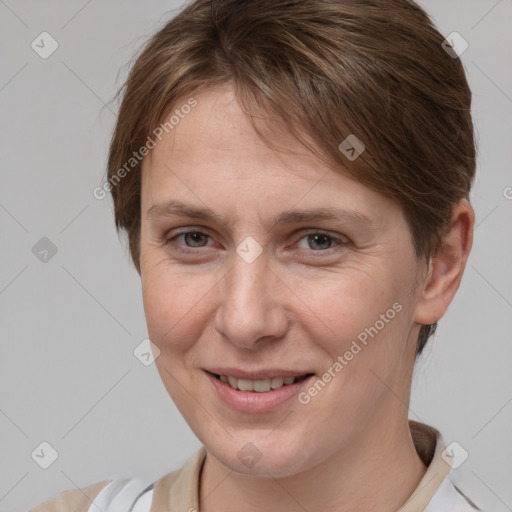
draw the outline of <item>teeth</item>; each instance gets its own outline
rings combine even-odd
[[[285,377],[273,377],[271,381],[271,385],[272,389],[276,389],[281,387],[283,386],[284,378]]]
[[[265,379],[263,380],[257,380],[253,382],[253,390],[259,392],[266,392],[270,391],[271,387],[271,379]]]
[[[234,389],[244,391],[267,392],[273,389],[277,389],[285,385],[289,385],[302,378],[304,376],[293,377],[295,376],[277,377],[270,379],[254,380],[240,379],[230,376],[220,375],[220,381],[227,383]]]
[[[242,391],[253,391],[253,381],[248,380],[244,379],[238,379],[238,389]]]

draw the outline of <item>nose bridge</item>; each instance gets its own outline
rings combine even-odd
[[[264,337],[278,337],[283,334],[286,322],[283,308],[279,306],[276,291],[277,279],[273,272],[268,268],[266,258],[262,251],[255,259],[244,257],[254,250],[250,241],[240,243],[233,259],[233,266],[220,284],[218,308],[216,318],[216,329],[223,334],[227,340],[244,348],[251,348],[259,340]],[[242,249],[242,255],[238,254]]]

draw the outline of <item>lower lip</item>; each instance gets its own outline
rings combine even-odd
[[[310,376],[298,382],[281,387],[267,392],[243,391],[233,389],[230,385],[221,381],[210,373],[206,372],[207,376],[213,385],[222,401],[236,411],[253,413],[270,411],[276,409],[285,402],[298,394],[301,388],[305,386],[313,376]]]

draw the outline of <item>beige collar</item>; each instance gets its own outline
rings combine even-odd
[[[404,505],[400,508],[398,512],[422,512],[430,501],[452,467],[441,457],[442,453],[445,449],[445,445],[439,432],[433,428],[415,421],[409,420],[410,431],[417,451],[420,457],[427,466],[427,471],[413,493]]]
[[[171,472],[155,482],[152,502],[150,512],[197,512],[199,508],[199,478],[206,454],[204,445],[186,463],[181,469]],[[427,466],[427,471],[408,501],[402,506],[398,512],[423,512],[423,511],[450,470],[451,466],[440,457],[445,447],[438,431],[426,425],[410,420],[409,424],[411,433],[417,452]]]

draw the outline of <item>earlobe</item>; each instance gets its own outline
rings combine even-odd
[[[474,210],[466,199],[462,199],[454,208],[449,226],[440,246],[430,261],[428,272],[423,284],[421,294],[416,308],[415,321],[420,324],[425,325],[436,323],[444,315],[460,284],[467,260],[472,246],[474,222]]]

